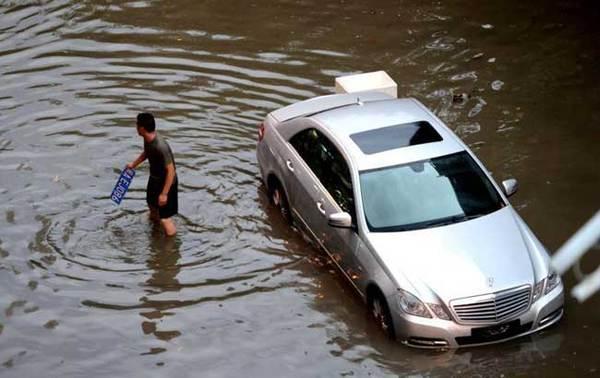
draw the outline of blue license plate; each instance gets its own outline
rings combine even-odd
[[[135,175],[135,171],[133,169],[125,168],[122,172],[111,194],[111,199],[115,204],[119,205],[124,197]]]

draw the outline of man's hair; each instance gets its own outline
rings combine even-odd
[[[155,121],[153,115],[150,113],[139,113],[137,116],[137,125],[138,127],[142,127],[144,129],[148,132],[154,132],[156,127],[155,126]]]

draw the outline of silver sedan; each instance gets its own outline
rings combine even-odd
[[[257,154],[261,175],[271,199],[286,220],[295,224],[329,255],[366,303],[374,318],[385,332],[409,346],[439,348],[479,345],[503,341],[538,331],[557,322],[563,316],[563,285],[559,276],[550,268],[548,252],[506,199],[518,189],[513,178],[498,186],[477,158],[462,141],[431,112],[415,99],[395,99],[377,91],[317,97],[282,108],[269,114],[260,126]]]

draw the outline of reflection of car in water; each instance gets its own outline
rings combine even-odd
[[[558,321],[563,315],[563,286],[559,277],[549,267],[549,257],[545,249],[506,199],[517,190],[516,180],[503,181],[502,191],[467,146],[434,115],[415,99],[394,99],[376,91],[318,97],[271,112],[260,127],[257,156],[262,178],[273,201],[287,221],[294,222],[328,254],[358,291],[383,329],[408,345],[419,347],[455,347],[496,342],[535,332]]]

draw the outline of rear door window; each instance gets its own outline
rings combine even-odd
[[[318,179],[343,211],[348,212],[355,220],[355,213],[354,200],[351,177],[349,168],[343,156],[332,142],[324,135],[313,127],[302,131],[291,138],[290,142]]]

